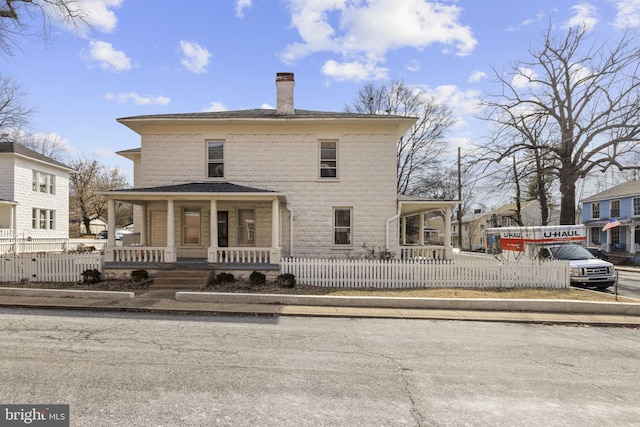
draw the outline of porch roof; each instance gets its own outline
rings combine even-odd
[[[128,199],[133,197],[137,198],[152,199],[157,199],[159,195],[164,198],[168,197],[185,198],[201,198],[205,195],[223,195],[226,197],[238,197],[242,198],[251,197],[269,198],[280,197],[285,197],[285,194],[271,190],[249,187],[227,182],[194,182],[192,183],[186,183],[151,187],[147,187],[124,189],[118,189],[100,193],[111,198],[119,198],[124,197]]]
[[[399,209],[402,216],[410,216],[425,212],[442,209],[452,208],[461,202],[458,200],[428,199],[402,195],[398,195],[398,199]]]

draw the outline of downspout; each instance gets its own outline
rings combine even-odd
[[[293,226],[294,214],[292,209],[290,208],[289,203],[285,203],[285,209],[289,212],[290,216],[290,246],[289,251],[290,255],[288,256],[292,257],[294,256],[293,247],[294,249],[293,241],[293,237],[294,235],[293,230]]]
[[[390,224],[391,222],[396,220],[400,217],[401,213],[401,205],[399,201],[398,204],[398,209],[396,214],[388,219],[386,222],[386,250],[389,250],[390,242],[389,243],[390,235]]]

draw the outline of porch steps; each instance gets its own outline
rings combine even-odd
[[[210,275],[214,272],[211,270],[160,270],[154,278],[151,288],[156,289],[199,289],[208,283]]]

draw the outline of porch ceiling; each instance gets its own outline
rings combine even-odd
[[[419,214],[423,212],[427,212],[436,210],[452,208],[461,202],[458,200],[441,200],[427,199],[409,198],[405,196],[400,196],[398,200],[401,216],[410,216]]]

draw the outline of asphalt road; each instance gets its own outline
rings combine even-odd
[[[618,285],[617,289],[618,295],[633,298],[640,299],[640,273],[636,272],[622,271],[619,270],[618,275]],[[607,293],[614,293],[615,289],[613,286],[607,289]]]
[[[637,425],[640,414],[640,330],[631,328],[605,328],[448,321],[234,316],[191,316],[0,309],[0,403],[69,403],[72,426],[442,426],[628,426]]]

